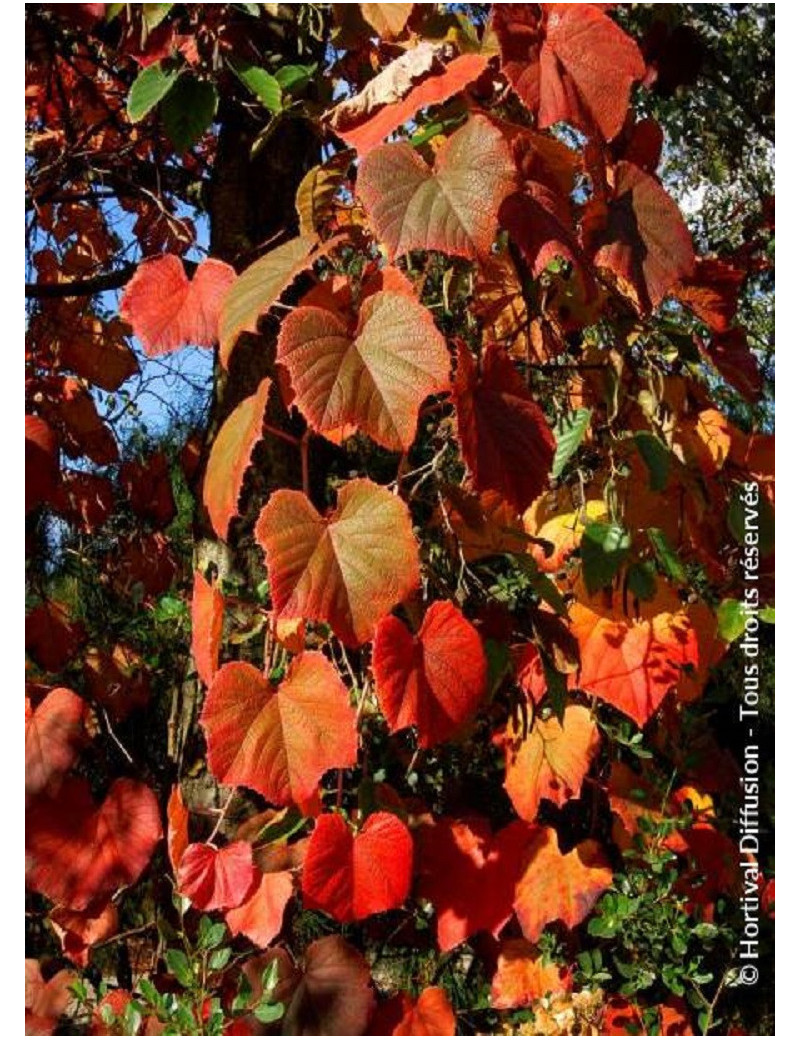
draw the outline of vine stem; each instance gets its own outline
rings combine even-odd
[[[232,788],[230,791],[225,803],[221,810],[219,810],[219,815],[216,823],[207,841],[209,843],[213,842],[226,816],[231,803],[236,792],[236,788]]]

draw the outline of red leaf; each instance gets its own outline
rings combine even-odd
[[[337,442],[359,429],[390,450],[406,450],[415,438],[419,407],[427,396],[449,388],[450,354],[427,308],[397,292],[378,292],[368,297],[361,306],[357,328],[352,333],[344,316],[319,307],[299,307],[284,319],[278,341],[277,360],[287,368],[295,395],[294,402],[312,428]]]
[[[198,910],[219,910],[239,907],[253,886],[257,875],[252,856],[252,847],[244,841],[236,841],[220,849],[208,843],[189,844],[182,856],[177,874],[178,891],[189,898]]]
[[[661,613],[650,620],[630,621],[603,617],[576,601],[570,611],[571,623],[580,645],[581,665],[577,685],[587,693],[596,696],[617,708],[643,727],[658,709],[665,696],[675,687],[686,665],[698,666],[697,638],[686,614]]]
[[[445,991],[439,987],[427,987],[420,994],[416,1001],[407,1000],[402,1019],[392,1031],[392,1035],[431,1036],[453,1036],[456,1031],[456,1019],[454,1011]]]
[[[673,294],[683,303],[714,332],[723,333],[729,328],[736,315],[739,293],[745,278],[745,271],[718,259],[708,257],[697,260],[692,276],[684,278]]]
[[[94,805],[86,780],[70,777],[64,783],[56,800],[41,798],[36,800],[28,811],[26,822],[26,884],[54,901],[76,910],[85,910],[92,902],[109,897],[117,888],[133,884],[148,864],[162,833],[157,800],[152,790],[145,785],[126,778],[115,780],[101,806]]]
[[[58,443],[55,433],[48,424],[38,416],[25,415],[25,509],[26,513],[43,503],[54,503],[57,499],[59,478],[58,455]]]
[[[571,989],[571,980],[568,972],[552,961],[546,963],[536,947],[524,939],[515,938],[504,941],[497,962],[497,968],[491,983],[491,1007],[502,1010],[526,1007],[550,994],[562,993]]]
[[[362,955],[338,935],[331,935],[316,941],[307,948],[305,956],[305,971],[288,1005],[282,1024],[283,1035],[302,1036],[322,1036],[327,1035],[356,1036],[363,1035],[370,1017],[374,1001],[369,967]]]
[[[320,652],[309,651],[294,659],[284,682],[277,689],[252,665],[237,662],[224,665],[217,673],[209,690],[201,717],[208,744],[209,767],[220,782],[229,785],[242,785],[257,791],[274,804],[287,805],[294,802],[301,807],[313,804],[319,779],[329,768],[347,768],[355,764],[357,749],[354,709],[350,706],[347,690],[332,664]]]
[[[354,647],[371,639],[376,622],[419,585],[418,550],[407,506],[397,496],[366,479],[355,479],[340,487],[337,507],[326,517],[322,517],[301,492],[281,490],[272,495],[256,523],[256,539],[264,550],[274,608],[279,618],[302,618],[327,622],[344,643]]]
[[[378,238],[387,246],[390,262],[413,249],[436,250],[470,259],[488,254],[494,241],[499,205],[516,185],[516,172],[503,135],[485,116],[475,115],[450,137],[438,153],[432,171],[409,142],[380,145],[362,160],[357,179],[357,190]]]
[[[749,402],[754,403],[759,399],[763,386],[763,376],[757,358],[750,350],[745,329],[737,326],[722,333],[713,335],[707,345],[701,345],[702,351],[717,369],[721,376]]]
[[[601,895],[612,883],[612,871],[598,843],[592,840],[584,841],[564,856],[560,851],[556,831],[549,827],[541,827],[530,845],[528,864],[516,887],[514,909],[525,937],[531,942],[537,942],[545,926],[552,921],[560,920],[572,929],[585,919]]]
[[[35,608],[25,618],[25,650],[45,671],[58,672],[70,661],[87,637],[82,623],[70,621],[67,606],[52,599]]]
[[[69,770],[75,762],[87,736],[85,729],[86,705],[82,699],[67,688],[57,688],[50,691],[26,722],[25,743],[25,788],[26,800],[47,790],[52,794],[56,793],[61,776]]]
[[[560,807],[569,800],[580,796],[582,784],[601,741],[596,726],[588,708],[570,704],[564,712],[563,727],[555,716],[535,720],[524,738],[518,733],[513,716],[502,739],[506,758],[506,776],[504,786],[520,818],[533,822],[537,818],[540,799],[548,799]]]
[[[694,270],[694,245],[679,208],[656,179],[633,164],[623,161],[614,167],[614,185],[605,228],[601,230],[592,243],[595,264],[610,269],[633,289],[643,312],[651,311],[680,280],[691,276]]]
[[[442,104],[477,79],[485,71],[488,61],[488,54],[463,54],[444,65],[435,55],[431,67],[426,69],[420,82],[413,66],[402,77],[398,76],[398,63],[404,63],[407,67],[414,50],[400,56],[369,82],[361,93],[340,103],[331,113],[331,125],[337,134],[362,157],[378,145],[391,133],[416,115],[421,109]],[[387,85],[379,90],[378,81],[387,76]],[[430,46],[426,41],[413,50]]]
[[[376,629],[373,656],[373,664],[380,706],[392,732],[416,725],[420,747],[429,747],[448,739],[475,713],[486,690],[487,665],[482,643],[477,631],[452,603],[440,600],[429,608],[417,635],[412,635],[400,620],[392,616],[384,618]]]
[[[110,652],[93,648],[87,651],[84,659],[83,672],[86,693],[105,708],[113,721],[121,721],[137,708],[144,707],[150,699],[150,687],[148,674],[143,659],[127,645],[119,643],[115,645]]]
[[[614,138],[622,128],[628,108],[631,85],[645,75],[645,66],[637,44],[595,4],[549,4],[538,5],[496,4],[493,8],[493,26],[501,46],[501,68],[516,92],[536,118],[538,127],[546,128],[562,120],[589,131],[596,125],[607,140]]]
[[[194,575],[194,581],[192,601],[192,653],[199,677],[206,686],[210,685],[218,669],[219,652],[222,638],[225,602],[224,597],[217,587],[206,580],[201,571],[197,570]]]
[[[188,827],[189,823],[189,813],[184,801],[180,785],[176,784],[171,791],[167,806],[167,845],[169,858],[174,871],[177,872],[184,853],[189,843]]]
[[[413,859],[413,843],[406,825],[392,813],[379,812],[371,814],[362,828],[355,836],[340,814],[326,814],[318,817],[305,859],[302,882],[304,904],[309,908],[323,910],[341,922],[346,923],[402,906],[410,891]]]
[[[238,908],[229,910],[226,915],[226,922],[232,935],[243,934],[259,948],[266,948],[281,931],[285,909],[294,891],[293,873],[289,870],[262,874],[257,887]]]
[[[126,288],[120,304],[120,314],[132,327],[136,336],[141,340],[146,354],[152,357],[173,351],[182,346],[191,344],[202,347],[213,347],[219,337],[219,324],[223,298],[237,276],[230,265],[216,259],[206,259],[198,267],[190,283],[180,257],[169,253],[161,257],[143,261]]]
[[[238,502],[245,474],[249,466],[253,450],[261,437],[271,380],[265,377],[253,395],[241,401],[224,421],[216,436],[210,451],[203,487],[203,502],[207,510],[215,533],[224,541],[227,537],[230,521],[238,513]]]
[[[96,475],[73,470],[63,470],[61,476],[61,486],[59,490],[57,509],[64,518],[84,532],[91,533],[106,521],[114,507],[114,490],[110,480]]]
[[[487,820],[478,818],[468,821],[455,821],[445,817],[430,825],[421,827],[416,833],[418,853],[418,893],[432,902],[437,912],[437,937],[440,950],[448,951],[478,932],[485,930],[497,935],[511,916],[515,885],[524,866],[526,850],[534,832],[527,824],[517,820],[493,835]]]
[[[89,959],[89,952],[92,946],[105,940],[114,935],[118,929],[118,912],[112,902],[97,908],[91,907],[83,913],[62,908],[51,911],[49,919],[61,943],[64,956],[80,967],[86,967]]]
[[[458,342],[458,366],[454,389],[459,438],[465,460],[478,491],[495,489],[520,512],[524,511],[546,486],[555,451],[555,441],[541,408],[532,399],[512,362],[498,344],[489,344],[484,351],[481,374],[465,344]]]
[[[94,400],[86,388],[76,379],[60,379],[53,389],[53,397],[42,402],[41,407],[48,422],[59,430],[61,446],[69,457],[76,458],[85,455],[98,465],[108,465],[117,461],[119,454],[116,442],[111,431],[105,424],[98,413]]]
[[[121,465],[119,475],[120,483],[130,502],[132,509],[138,516],[150,521],[158,528],[166,527],[176,515],[176,507],[172,491],[172,485],[168,458],[162,451],[156,451],[142,461],[131,460]]]

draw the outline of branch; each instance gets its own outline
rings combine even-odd
[[[137,267],[137,264],[126,264],[125,266],[108,273],[85,279],[79,279],[63,282],[25,283],[25,299],[32,298],[47,299],[89,296],[102,292],[118,289],[125,285],[133,275]]]

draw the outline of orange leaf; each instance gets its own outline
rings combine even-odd
[[[226,913],[226,922],[232,935],[243,934],[260,949],[266,948],[281,931],[285,909],[294,891],[293,875],[289,870],[262,874],[257,887],[238,908],[230,910]]]
[[[496,970],[491,985],[491,1006],[496,1009],[504,1010],[530,1006],[535,1001],[552,994],[568,991],[571,987],[570,975],[553,962],[545,962],[535,946],[523,938],[504,940],[498,957]]]
[[[357,190],[378,238],[387,246],[390,262],[413,249],[435,250],[471,259],[489,254],[495,235],[499,205],[516,185],[516,171],[503,135],[486,117],[475,115],[450,137],[438,153],[432,171],[409,142],[383,145],[373,150],[362,160],[357,179]]]
[[[582,784],[599,746],[600,738],[590,711],[583,706],[569,705],[564,712],[563,728],[555,716],[536,720],[524,740],[517,731],[512,716],[503,739],[506,758],[506,777],[504,785],[517,813],[521,818],[532,822],[536,819],[541,799],[548,799],[560,807],[569,800],[580,796]]]
[[[318,307],[299,307],[284,319],[278,341],[277,360],[287,368],[295,395],[294,403],[313,429],[338,442],[343,432],[359,429],[390,450],[406,450],[415,438],[419,406],[429,395],[445,390],[449,386],[450,357],[444,340],[427,309],[405,295],[395,292],[376,292],[363,302],[354,334],[343,315]]]
[[[237,275],[230,265],[215,259],[206,259],[198,267],[190,283],[181,260],[175,253],[160,257],[143,261],[127,286],[120,303],[120,315],[130,324],[148,356],[152,357],[173,351],[182,346],[191,344],[202,347],[212,347],[218,341],[220,316],[224,297]]]
[[[658,709],[666,695],[678,685],[684,666],[698,667],[697,638],[686,613],[661,613],[648,620],[631,621],[606,618],[577,602],[570,609],[570,619],[580,646],[581,663],[578,684],[586,693],[597,696],[618,709],[643,727]]]
[[[414,3],[359,3],[359,7],[363,18],[375,31],[381,39],[392,40],[401,35],[414,7]]]
[[[203,500],[215,532],[222,540],[226,540],[231,519],[237,515],[239,496],[252,453],[261,436],[271,381],[266,377],[253,395],[241,401],[224,421],[216,436],[210,451],[203,489]]]
[[[50,912],[49,919],[58,937],[65,957],[81,967],[86,967],[89,959],[89,952],[92,946],[105,940],[115,934],[118,928],[118,913],[113,903],[108,903],[97,909],[91,907],[83,912],[72,911],[64,908],[59,908]]]
[[[549,827],[542,827],[531,843],[528,864],[516,887],[514,909],[525,937],[532,942],[537,942],[545,926],[552,921],[561,920],[569,928],[574,928],[585,919],[601,895],[612,883],[612,871],[598,843],[592,840],[584,841],[566,855],[560,852],[556,831]]]
[[[456,1026],[456,1017],[445,990],[439,987],[426,987],[415,1001],[409,1000],[401,1021],[392,1031],[392,1035],[431,1036],[455,1036]]]
[[[209,767],[222,784],[247,786],[277,805],[298,804],[301,808],[312,803],[321,774],[332,768],[347,768],[355,764],[357,749],[354,709],[350,707],[347,690],[333,665],[320,652],[308,651],[293,660],[286,678],[277,689],[253,665],[237,662],[223,665],[211,684],[200,720],[207,738]]]
[[[231,355],[239,337],[244,332],[257,332],[259,318],[274,304],[299,274],[311,265],[309,254],[316,241],[316,235],[302,235],[274,249],[249,266],[231,285],[223,301],[220,318],[220,360],[224,368],[229,368]]]
[[[430,607],[416,636],[412,635],[400,620],[392,616],[384,618],[377,626],[373,652],[373,664],[380,706],[392,733],[412,725],[417,727],[419,746],[429,747],[448,739],[475,713],[486,690],[487,664],[480,635],[459,610],[448,601],[439,601]]]
[[[38,961],[32,959],[25,959],[25,1035],[41,1036],[52,1035],[60,1018],[74,1001],[70,986],[78,980],[75,972],[65,969],[58,972],[45,983]]]
[[[485,71],[489,58],[488,54],[464,54],[443,65],[436,51],[425,41],[392,62],[366,85],[360,93],[339,103],[331,114],[331,125],[338,136],[364,156],[383,141],[388,135],[414,117],[421,109],[442,104],[477,79]],[[425,61],[420,63],[417,53],[422,48]]]
[[[274,607],[280,619],[300,617],[329,623],[342,642],[354,647],[371,639],[376,622],[419,585],[418,551],[407,506],[397,496],[366,479],[355,479],[340,487],[337,507],[326,518],[320,515],[302,492],[281,490],[272,495],[256,523],[256,539],[264,550]]]
[[[197,570],[194,575],[194,581],[192,601],[192,653],[199,677],[206,686],[210,685],[217,670],[223,627],[225,599],[217,587],[206,580],[201,571]]]

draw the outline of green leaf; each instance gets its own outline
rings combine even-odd
[[[567,605],[563,597],[554,583],[548,576],[540,571],[533,557],[528,554],[516,554],[512,557],[525,574],[533,590],[539,598],[545,602],[561,617],[567,617],[568,613]]]
[[[266,1025],[277,1021],[283,1017],[284,1013],[284,1005],[280,1002],[273,1004],[268,1001],[263,1001],[255,1007],[253,1013],[259,1022]]]
[[[209,967],[211,971],[221,971],[226,967],[233,953],[231,947],[223,947],[214,951],[209,958]]]
[[[631,546],[631,537],[627,530],[617,523],[591,522],[585,527],[580,548],[584,579],[589,595],[611,584],[620,566],[626,558]]]
[[[664,490],[668,481],[671,455],[667,447],[654,435],[639,431],[632,436],[639,452],[649,471],[651,491],[659,492]]]
[[[742,603],[737,600],[729,598],[722,601],[718,606],[716,611],[719,635],[726,643],[731,643],[739,639],[744,633],[747,614]]]
[[[217,109],[218,95],[215,86],[208,81],[198,80],[188,74],[181,76],[167,97],[162,107],[162,115],[165,128],[177,152],[183,153],[196,143],[212,122]]]
[[[255,840],[259,845],[272,843],[280,841],[285,841],[304,826],[306,818],[296,806],[290,806],[278,820],[267,824],[259,832]]]
[[[141,121],[164,97],[168,95],[178,79],[179,74],[177,70],[165,70],[161,62],[155,62],[140,72],[132,85],[128,96],[127,109],[129,119],[134,123]]]
[[[198,928],[198,949],[213,949],[218,946],[224,940],[226,933],[226,925],[220,922],[215,923],[208,917],[204,915],[201,919]]]
[[[165,962],[168,970],[184,988],[191,988],[194,983],[194,979],[191,966],[185,952],[177,949],[168,949],[164,956]]]
[[[238,58],[230,59],[229,64],[236,76],[243,84],[271,113],[278,113],[282,107],[282,86],[276,78],[264,69]]]
[[[688,584],[688,577],[682,562],[669,542],[665,534],[658,528],[648,528],[647,533],[655,554],[657,562],[669,580],[682,585]]]
[[[562,474],[565,464],[574,455],[581,443],[591,420],[591,410],[586,408],[579,408],[571,415],[562,419],[555,430],[556,446],[551,475],[557,478]]]
[[[567,680],[565,675],[553,667],[543,653],[541,659],[547,688],[549,703],[560,724],[563,725],[567,701]]]
[[[298,92],[305,88],[313,77],[317,69],[316,64],[308,65],[293,65],[280,66],[275,72],[275,77],[283,91],[291,93]]]
[[[160,3],[162,4],[144,3],[142,7],[143,20],[148,30],[152,31],[155,28],[163,21],[174,5],[171,3]]]
[[[655,566],[651,561],[636,563],[627,570],[627,586],[630,592],[640,601],[648,601],[654,598],[657,590],[656,583]]]

